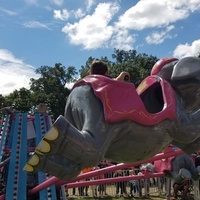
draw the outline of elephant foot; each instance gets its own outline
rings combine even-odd
[[[23,170],[28,173],[35,173],[39,171],[42,171],[54,176],[55,176],[60,179],[65,180],[71,180],[78,176],[80,174],[81,170],[79,165],[78,165],[73,161],[69,159],[65,158],[58,154],[52,155],[44,155],[40,154],[37,152],[35,152],[31,157],[24,167]]]
[[[49,130],[44,136],[36,148],[34,154],[28,162],[25,168],[25,171],[30,172],[36,172],[40,170],[43,171],[48,172],[53,175],[59,177],[64,176],[59,173],[66,173],[64,172],[60,172],[68,168],[74,168],[76,173],[76,169],[89,167],[94,166],[99,163],[102,159],[102,153],[95,148],[92,143],[93,138],[88,137],[87,139],[82,133],[71,124],[63,116],[59,116],[55,122]],[[51,173],[51,165],[54,165],[55,167]],[[54,173],[58,168],[58,172]]]
[[[66,132],[68,128],[69,124],[69,123],[63,116],[59,116],[55,122],[49,130],[44,136],[38,145],[37,144],[36,151],[38,152],[38,156],[39,154],[44,155],[52,155],[57,153],[60,147],[64,141],[66,141],[65,139],[67,132]]]
[[[95,151],[93,151],[97,149],[92,146],[91,141],[86,139],[80,131],[78,130],[71,124],[67,121],[67,119],[62,116],[59,116],[55,122],[49,130],[44,136],[40,142],[37,146],[35,150],[36,153],[37,151],[37,155],[44,155],[44,156],[57,154],[61,155],[67,159],[69,159],[75,161],[79,164],[84,163],[86,162],[86,159],[89,160],[88,155],[90,156],[90,159],[93,155],[92,161],[90,161],[89,165],[93,165],[94,162],[97,163],[96,159],[98,154],[101,156],[101,154]],[[100,162],[99,158],[98,156],[98,161]]]

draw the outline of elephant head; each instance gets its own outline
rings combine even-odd
[[[166,59],[162,59],[157,62],[152,69],[151,74],[152,75],[157,75],[167,80],[178,94],[183,102],[184,109],[188,112],[192,113],[198,110],[199,109],[200,101],[200,97],[199,99],[200,93],[200,58],[194,57],[185,57],[179,61],[178,59],[174,58]]]
[[[23,169],[28,172],[36,172],[40,170],[47,172],[62,179],[71,180],[77,176],[84,168],[96,166],[101,160],[106,159],[118,162],[131,163],[148,159],[166,148],[169,144],[173,143],[187,153],[196,151],[199,147],[200,135],[200,122],[199,98],[197,98],[200,90],[199,83],[200,70],[199,59],[193,58],[186,58],[179,61],[176,59],[170,60],[167,65],[163,64],[153,68],[152,74],[145,83],[142,83],[142,88],[146,87],[146,90],[140,90],[141,93],[137,93],[135,86],[131,83],[120,82],[100,75],[86,77],[77,83],[75,85],[67,100],[64,117],[60,116],[55,122],[36,148],[35,152]],[[153,108],[152,112],[148,111],[147,107],[151,108],[151,104]]]
[[[190,117],[184,118],[190,120],[191,126],[196,127],[187,131],[191,133],[195,132],[199,132],[199,122],[200,118],[198,112],[199,114],[200,97],[199,99],[200,93],[200,58],[194,57],[186,57],[180,60],[173,58],[165,58],[158,61],[154,66],[151,71],[151,75],[157,75],[163,78],[169,82],[173,88],[177,95],[177,96],[181,102],[182,108],[188,115]],[[181,142],[173,139],[173,144],[179,146],[183,150],[188,153],[192,153],[200,147],[200,139],[198,135],[190,144],[182,143]],[[189,125],[187,120],[185,124]]]

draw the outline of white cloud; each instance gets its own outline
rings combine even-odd
[[[113,35],[112,39],[110,43],[110,45],[118,49],[122,49],[127,50],[133,49],[132,43],[133,44],[135,42],[137,35],[130,35],[128,31],[129,30],[123,29],[116,31]]]
[[[58,20],[66,21],[67,20],[71,17],[75,17],[77,19],[82,17],[86,15],[85,14],[82,9],[78,8],[80,9],[68,11],[67,9],[58,10],[54,10],[54,18]]]
[[[145,38],[146,42],[149,44],[159,44],[163,43],[165,39],[169,38],[173,38],[171,37],[173,36],[169,35],[169,31],[170,31],[175,28],[174,27],[173,25],[170,26],[166,27],[166,29],[162,31],[158,32],[158,31],[153,32],[153,33]]]
[[[193,41],[191,45],[187,43],[185,44],[179,44],[174,51],[173,54],[174,57],[180,58],[188,56],[198,56],[200,53],[200,39],[198,40]]]
[[[29,83],[31,78],[33,78],[37,79],[38,77],[39,76],[35,74],[35,68],[23,62],[23,60],[17,58],[9,51],[5,49],[0,49],[0,78],[1,82],[0,87],[0,94],[5,95],[7,95],[14,91],[16,88],[17,90],[23,87],[29,89]]]
[[[129,29],[141,30],[150,27],[159,27],[166,26],[179,20],[182,20],[188,17],[190,12],[192,12],[200,9],[199,0],[175,0],[177,1],[171,0],[164,0],[160,1],[154,0],[141,0],[133,7],[128,10],[119,18],[119,23],[118,21],[117,26],[122,27]]]
[[[54,10],[54,18],[56,19],[63,20],[63,21],[68,19],[70,15],[68,10],[66,9],[62,9],[64,10]]]
[[[66,83],[65,88],[72,89],[75,83],[71,82],[70,83]]]
[[[17,15],[17,13],[13,11],[5,9],[1,7],[0,6],[0,11],[1,11],[7,14],[8,15],[13,16]]]
[[[133,48],[133,44],[135,40],[136,33],[132,31],[140,31],[144,29],[151,28],[155,28],[154,32],[146,38],[146,42],[149,43],[159,44],[168,39],[173,38],[177,35],[175,33],[173,36],[168,33],[174,28],[175,28],[173,24],[178,21],[186,19],[190,14],[190,13],[195,11],[200,10],[200,5],[199,0],[164,0],[160,1],[156,0],[140,0],[137,4],[132,7],[119,17],[117,22],[113,23],[112,22],[116,13],[118,12],[120,8],[118,4],[109,2],[105,3],[99,3],[96,8],[93,14],[85,16],[85,17],[78,21],[73,23],[67,23],[62,30],[66,35],[69,39],[70,43],[76,45],[81,45],[85,49],[93,49],[105,47],[117,48],[119,47],[127,49],[131,47]],[[87,0],[88,9],[89,11],[91,7],[95,2],[92,0]],[[84,12],[79,12],[81,13],[80,17],[84,17]],[[156,28],[160,29],[162,31],[157,31]]]
[[[53,0],[52,3],[58,6],[61,6],[64,2],[64,0]]]
[[[113,33],[113,27],[109,25],[109,23],[113,17],[114,14],[119,11],[119,7],[117,4],[107,3],[100,3],[96,8],[93,14],[92,15],[88,15],[84,18],[80,20],[80,21],[73,24],[67,23],[67,25],[61,30],[67,35],[69,39],[72,44],[81,45],[83,45],[84,50],[85,49],[93,49],[101,47],[106,44],[111,37]]]
[[[46,29],[51,30],[47,25],[37,21],[30,21],[23,24],[23,25],[28,28],[33,28]]]
[[[188,12],[193,12],[199,10],[200,10],[200,4],[199,0],[175,0],[177,1],[169,0],[171,1],[170,3],[173,7],[178,8],[184,9],[190,11]]]
[[[85,16],[85,14],[82,9],[78,8],[80,9],[75,10],[77,11],[72,11],[73,14],[76,19],[80,18],[84,16]]]
[[[87,0],[86,2],[87,6],[86,4],[86,10],[89,12],[91,8],[95,3],[95,1],[93,0]]]

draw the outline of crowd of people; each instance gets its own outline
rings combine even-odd
[[[156,178],[142,179],[135,179],[134,176],[141,175],[145,173],[140,166],[136,166],[131,168],[110,172],[88,179],[83,180],[91,181],[99,179],[99,180],[103,179],[112,178],[122,177],[124,176],[128,177],[132,176],[134,178],[132,179],[120,181],[117,181],[113,183],[101,183],[97,185],[85,186],[74,188],[69,191],[66,184],[66,191],[67,195],[72,196],[77,196],[84,197],[88,196],[93,197],[105,198],[109,196],[120,197],[136,197],[149,196],[152,194],[159,193],[160,189],[160,194],[167,195],[168,190],[167,187],[168,187],[167,182],[167,178],[163,177]],[[172,182],[171,189],[171,200],[177,200],[180,195],[182,200],[185,200],[187,195],[191,192],[190,190],[192,186],[192,181],[187,179],[183,179],[182,183]],[[86,173],[90,171],[101,169],[116,164],[105,160],[103,160],[99,165],[93,168],[88,168],[81,173]]]
[[[132,176],[133,178],[133,179],[126,181],[117,181],[114,183],[102,183],[98,185],[84,186],[76,188],[73,188],[70,193],[70,195],[75,196],[90,196],[103,198],[107,196],[124,197],[142,197],[142,192],[144,192],[145,184],[145,180],[137,180],[133,177],[137,175],[141,175],[144,173],[142,169],[141,171],[140,165],[135,167],[129,168],[128,169],[118,170],[114,172],[110,172],[84,180],[82,181],[90,181],[100,179],[114,178],[126,176]],[[100,169],[105,168],[109,166],[116,165],[117,163],[110,162],[106,160],[101,161],[96,167],[92,168],[87,168],[82,171],[82,173],[86,173],[91,171]],[[158,179],[151,178],[153,179],[150,179],[146,180],[147,188],[147,195],[151,194],[150,193],[150,188],[152,187],[156,188]],[[164,183],[163,181],[159,179],[163,184],[161,184],[163,190],[164,192]],[[69,192],[66,184],[66,193],[69,194]]]

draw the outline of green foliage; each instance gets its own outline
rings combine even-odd
[[[8,96],[4,97],[4,102],[1,102],[1,108],[7,107],[11,107],[18,111],[23,112],[29,112],[32,105],[32,96],[31,91],[25,88],[20,88],[22,89],[16,90],[10,94]]]
[[[93,60],[94,60],[96,59],[90,56],[87,61],[86,60],[85,66],[81,66],[81,69],[79,70],[80,76],[80,78],[82,78],[88,75],[89,75],[89,71],[90,65],[91,64]]]
[[[133,82],[137,87],[141,81],[150,74],[150,71],[155,63],[157,62],[158,58],[154,56],[149,56],[146,54],[139,54],[134,50],[125,51],[125,50],[114,49],[114,53],[112,55],[113,61],[109,61],[107,57],[102,57],[99,59],[104,61],[108,64],[109,72],[110,76],[114,78],[118,76],[122,71],[126,71],[130,73],[131,82]],[[92,62],[95,58],[90,57],[87,61],[85,66],[81,66],[80,74],[82,78],[87,75],[88,75],[89,67]]]
[[[17,110],[21,112],[35,112],[35,107],[41,103],[45,103],[50,108],[51,112],[56,119],[59,115],[63,115],[67,97],[70,93],[70,89],[66,88],[66,84],[77,81],[76,76],[78,74],[75,67],[71,66],[67,68],[60,63],[56,63],[54,67],[46,66],[42,66],[35,71],[35,72],[41,76],[37,79],[30,79],[30,89],[21,88],[20,90],[16,90],[7,96],[0,95],[0,108],[11,106]],[[84,67],[83,65],[79,71],[80,79],[88,75],[90,64],[95,60],[101,60],[105,61],[108,65],[109,70],[112,77],[116,77],[123,71],[129,72],[131,77],[131,81],[137,86],[143,79],[149,75],[152,67],[158,59],[154,56],[149,56],[146,54],[137,54],[136,50],[123,51],[125,50],[114,49],[114,53],[112,55],[113,60],[111,61],[106,57],[94,58],[90,56],[86,62]]]
[[[73,82],[76,80],[74,78],[77,73],[75,67],[71,66],[67,68],[59,63],[57,63],[54,67],[42,66],[35,71],[38,74],[40,74],[40,78],[36,79],[30,79],[30,89],[21,88],[20,90],[16,90],[7,96],[0,95],[0,108],[11,107],[16,110],[22,112],[26,113],[30,112],[34,112],[37,105],[41,103],[45,103],[50,109],[55,118],[62,114],[63,116],[66,102],[66,99],[70,92],[69,88],[65,87],[67,83]]]
[[[16,91],[14,92],[16,96],[13,98],[11,99],[14,99],[13,105],[15,108],[15,109],[20,111],[21,109],[24,112],[29,112],[30,108],[31,106],[32,108],[32,95],[31,91],[25,88],[22,88],[18,91]]]
[[[4,96],[0,94],[0,108],[3,108],[9,106],[8,102],[7,101],[5,96],[4,98]]]
[[[158,59],[159,58],[157,58],[153,56],[149,56],[146,54],[138,54],[137,56],[137,52],[135,50],[131,50],[127,51],[115,49],[114,52],[114,54],[112,54],[113,59],[115,59],[115,60],[109,68],[110,70],[110,75],[113,77],[117,77],[122,71],[126,71],[129,72],[130,76],[130,81],[134,83],[137,87],[141,81],[150,74],[150,71]]]
[[[74,81],[74,77],[77,73],[75,67],[71,66],[67,68],[59,63],[60,64],[55,64],[55,66],[54,67],[44,66],[41,67],[36,70],[36,73],[41,75],[39,79],[31,79],[31,85],[30,89],[33,93],[33,101],[35,105],[37,105],[41,103],[46,103],[51,110],[54,115],[56,119],[59,115],[63,115],[67,96],[69,95],[70,91],[70,89],[66,88],[66,84],[71,82]]]

